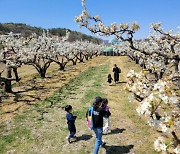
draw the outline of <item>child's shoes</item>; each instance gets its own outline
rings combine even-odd
[[[107,144],[106,143],[103,139],[102,142],[101,147],[103,147]]]
[[[69,145],[71,142],[71,138],[68,138]]]
[[[106,135],[112,132],[110,131],[112,130],[106,130],[108,131],[103,131],[103,134]]]
[[[68,141],[68,143],[71,143],[71,139],[68,135],[66,138]]]
[[[111,130],[108,130],[107,133],[111,133]]]
[[[109,132],[105,131],[104,130],[103,135],[107,135],[108,133]]]

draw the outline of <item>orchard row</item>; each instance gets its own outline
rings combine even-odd
[[[39,74],[41,78],[45,78],[47,70],[53,61],[58,65],[60,70],[64,70],[66,65],[71,61],[74,66],[78,62],[83,62],[86,60],[92,59],[93,56],[98,56],[103,49],[103,44],[100,45],[85,41],[76,41],[71,43],[67,41],[69,34],[69,32],[67,32],[65,37],[51,36],[48,32],[44,32],[40,37],[35,34],[31,36],[26,38],[20,35],[11,33],[7,35],[0,35],[0,44],[1,48],[0,57],[0,62],[6,64],[4,68],[0,67],[0,81],[5,87],[5,92],[12,92],[11,83],[14,80],[18,81],[20,80],[17,69],[23,65],[32,65],[36,69]],[[12,79],[12,70],[14,71],[16,79]],[[7,72],[7,76],[2,76],[3,71]]]
[[[113,46],[113,50],[123,55],[127,55],[128,56],[143,68],[142,73],[137,73],[132,69],[127,75],[128,81],[127,90],[134,94],[129,96],[129,100],[132,102],[138,102],[139,106],[136,110],[141,117],[145,117],[149,126],[158,131],[160,136],[159,138],[155,140],[154,145],[155,150],[163,152],[176,153],[180,153],[180,141],[179,137],[180,133],[180,62],[179,64],[180,56],[180,31],[175,34],[171,31],[165,33],[161,27],[161,23],[153,24],[151,26],[151,30],[150,34],[148,38],[143,40],[135,40],[134,37],[135,32],[141,28],[135,21],[133,24],[122,23],[118,25],[113,22],[110,26],[106,26],[99,16],[91,16],[87,9],[86,5],[85,0],[82,0],[82,5],[84,9],[81,14],[77,17],[75,17],[75,21],[82,27],[86,27],[90,31],[95,34],[99,34],[101,36],[114,36],[118,43]]]

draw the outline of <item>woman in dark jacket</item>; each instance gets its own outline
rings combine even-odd
[[[93,112],[92,116],[93,122],[93,131],[94,131],[96,135],[96,139],[94,149],[94,154],[98,154],[99,148],[100,146],[104,146],[106,143],[102,141],[103,125],[103,117],[106,113],[104,109],[100,106],[102,106],[102,98],[98,96],[98,97],[95,98],[93,105]]]
[[[121,69],[119,67],[118,68],[116,64],[114,64],[113,73],[114,71],[114,81],[115,83],[119,82],[119,73],[121,73]]]

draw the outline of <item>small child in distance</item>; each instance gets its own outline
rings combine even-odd
[[[111,74],[108,74],[108,78],[107,83],[108,81],[109,85],[111,85],[113,78],[112,79]]]

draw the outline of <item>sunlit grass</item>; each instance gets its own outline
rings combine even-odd
[[[38,128],[42,127],[42,122],[40,121],[41,117],[40,114],[45,111],[49,111],[51,105],[51,107],[57,105],[55,104],[60,104],[63,108],[66,104],[66,98],[70,96],[71,95],[78,93],[81,88],[81,86],[85,84],[88,81],[93,80],[94,82],[98,82],[94,80],[97,79],[102,75],[100,71],[102,67],[91,67],[86,71],[82,73],[75,78],[71,80],[61,88],[55,92],[54,93],[53,95],[47,98],[43,101],[35,104],[32,110],[27,110],[27,111],[14,117],[14,119],[12,123],[7,126],[11,128],[8,132],[8,134],[1,134],[0,139],[0,153],[5,153],[9,150],[13,148],[18,149],[22,143],[22,142],[26,142],[27,145],[29,141],[30,142],[35,142],[35,141],[32,134],[31,133],[31,128],[34,127]],[[80,102],[84,103],[86,99],[86,103],[91,101],[93,99],[98,95],[102,95],[104,94],[100,92],[101,85],[100,84],[96,84],[95,89],[94,91],[94,86],[87,91],[86,91],[84,96],[80,101]],[[80,108],[73,113],[79,116],[77,118],[81,119],[86,116],[85,115],[86,111],[86,107],[82,107]],[[0,127],[1,132],[6,132],[7,125],[5,124]],[[67,128],[62,128],[62,131],[68,132]],[[32,113],[33,110],[33,115]]]

